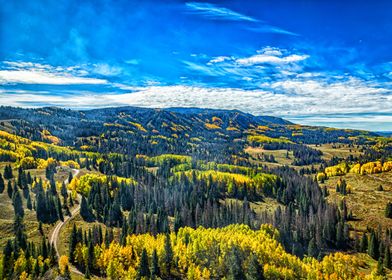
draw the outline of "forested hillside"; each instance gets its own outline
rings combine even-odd
[[[369,132],[297,125],[276,117],[255,116],[237,111],[214,110],[193,108],[151,109],[127,107],[77,111],[55,108],[28,109],[0,107],[0,245],[2,249],[0,279],[52,279],[58,276],[64,279],[92,278],[111,279],[383,279],[390,276],[392,225],[388,222],[371,223],[359,214],[352,197],[357,190],[346,182],[348,175],[362,176],[392,173],[392,140]],[[391,204],[382,206],[391,217]],[[390,191],[388,178],[383,186],[385,192]],[[363,208],[371,207],[371,203],[364,203]]]

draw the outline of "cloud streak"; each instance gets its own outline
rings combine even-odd
[[[254,22],[258,22],[258,20],[252,17],[244,15],[227,8],[221,7],[213,4],[207,3],[189,2],[185,4],[189,12],[191,13],[200,15],[209,19],[215,20],[238,21]]]
[[[299,36],[299,34],[289,31],[279,27],[267,24],[260,20],[237,12],[230,9],[213,4],[209,3],[188,2],[185,5],[187,9],[188,13],[199,15],[210,20],[232,21],[237,22],[243,22],[248,24],[242,28],[250,31],[260,33],[273,33],[278,34],[295,36]]]

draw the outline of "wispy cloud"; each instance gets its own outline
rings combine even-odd
[[[259,20],[249,16],[239,13],[227,8],[221,7],[217,5],[208,3],[189,2],[185,4],[189,12],[203,16],[210,19],[217,20],[237,21],[258,22]]]
[[[4,62],[5,67],[0,72],[0,84],[36,84],[59,85],[77,85],[90,84],[95,85],[108,83],[106,79],[101,79],[88,77],[84,77],[87,73],[85,70],[73,67],[54,67],[50,65],[30,62],[9,62]],[[76,72],[79,75],[75,75]]]
[[[248,24],[243,27],[244,29],[260,33],[271,33],[287,35],[295,36],[299,36],[299,34],[295,33],[273,25],[268,24],[260,20],[253,17],[242,14],[225,7],[219,6],[215,4],[207,3],[189,2],[185,4],[188,12],[194,14],[199,15],[208,19],[213,20],[222,20],[229,21],[244,22]]]
[[[257,26],[253,26],[247,27],[247,29],[255,32],[264,33],[274,33],[287,35],[296,36],[300,36],[299,34],[292,32],[276,26],[264,24],[264,25]]]

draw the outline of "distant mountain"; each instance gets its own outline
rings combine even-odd
[[[133,107],[118,107],[87,110],[74,110],[51,107],[29,109],[10,107],[0,107],[0,129],[8,131],[33,140],[48,141],[54,137],[63,145],[79,146],[89,150],[88,145],[96,147],[97,142],[110,139],[113,147],[109,147],[115,151],[117,146],[124,147],[123,142],[127,143],[129,149],[136,145],[148,150],[157,150],[153,145],[159,145],[167,152],[179,152],[198,148],[201,153],[201,147],[215,145],[227,145],[231,147],[236,143],[247,143],[249,139],[267,141],[290,141],[296,143],[302,143],[317,144],[331,142],[350,142],[349,137],[376,136],[377,134],[365,131],[338,129],[294,124],[281,118],[269,116],[256,116],[236,110],[224,110],[193,108],[178,108],[156,109]]]
[[[377,131],[376,133],[380,135],[381,136],[388,137],[392,137],[392,131]]]

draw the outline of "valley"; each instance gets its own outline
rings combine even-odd
[[[392,200],[392,139],[368,131],[337,129],[295,124],[279,118],[264,116],[255,116],[238,111],[189,108],[153,109],[122,107],[79,111],[50,107],[34,109],[0,107],[0,246],[2,253],[1,279],[53,278],[78,279],[214,279],[348,279],[383,279],[392,275],[390,255],[392,219],[386,215],[386,207]]]

